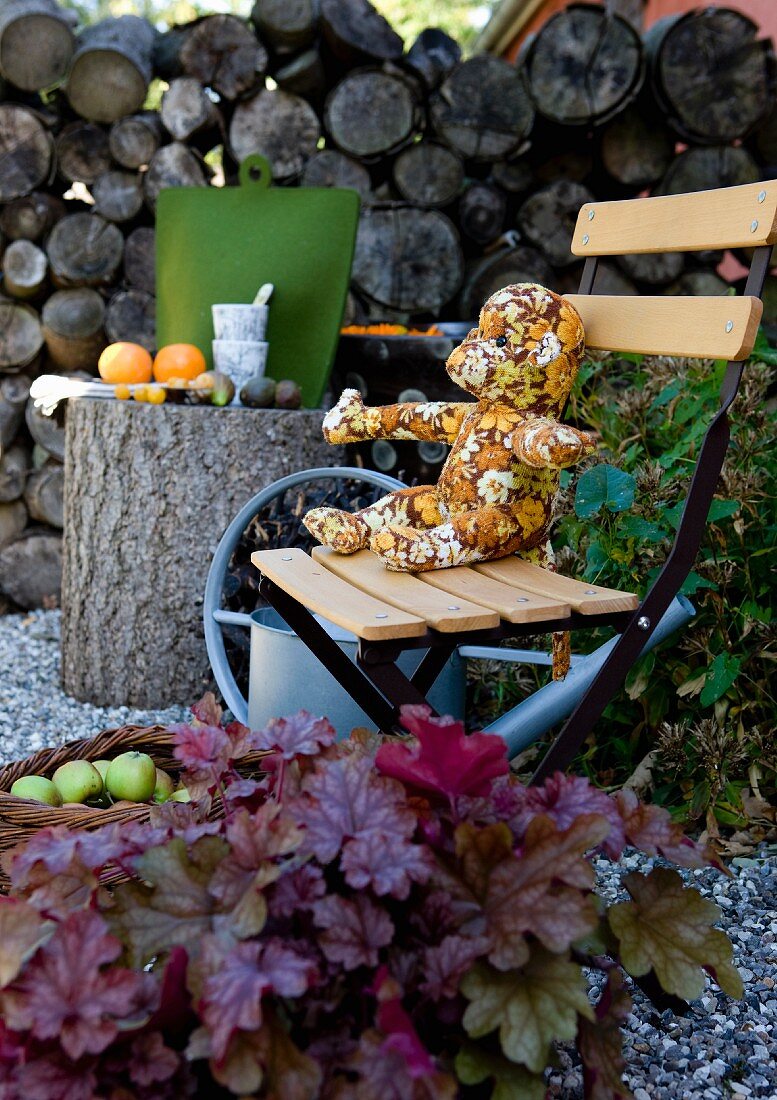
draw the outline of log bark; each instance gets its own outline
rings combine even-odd
[[[0,299],[0,372],[6,370],[18,370],[32,363],[44,344],[38,313],[29,305]]]
[[[742,138],[765,117],[773,103],[775,91],[775,63],[771,39],[758,38],[758,26],[745,15],[729,8],[707,8],[658,20],[644,38],[651,61],[654,92],[670,123],[684,139],[690,142],[720,144]]]
[[[58,606],[61,598],[62,546],[62,536],[41,529],[31,529],[0,551],[0,590],[24,609]]]
[[[133,220],[142,209],[144,201],[142,178],[139,173],[120,170],[111,170],[98,177],[91,189],[95,201],[94,208],[97,214],[114,223],[122,223]]]
[[[10,445],[23,421],[30,387],[30,379],[22,375],[0,375],[0,448],[6,448]]]
[[[275,81],[282,90],[301,96],[318,104],[323,98],[326,92],[326,72],[324,63],[318,50],[313,48],[304,51],[277,69],[274,74]]]
[[[534,110],[521,73],[507,61],[484,54],[476,56],[456,66],[430,101],[430,112],[433,128],[440,138],[463,157],[481,161],[497,160],[508,156],[519,147],[530,131],[534,120]]]
[[[155,313],[156,307],[155,298],[144,291],[136,289],[120,290],[113,296],[107,306],[105,318],[105,328],[110,342],[125,341],[139,344],[153,353],[156,349]]]
[[[675,138],[654,112],[647,113],[636,106],[627,110],[607,126],[601,137],[601,155],[604,166],[612,178],[625,185],[640,188],[651,186],[664,177],[674,156]]]
[[[17,240],[8,245],[3,255],[3,285],[6,293],[15,298],[22,299],[35,298],[44,288],[47,276],[48,264],[45,252],[32,242],[25,240]]]
[[[8,239],[38,241],[46,235],[60,218],[64,216],[66,209],[64,202],[58,197],[42,192],[34,192],[29,195],[15,199],[7,204],[0,214],[0,230]]]
[[[358,162],[333,149],[324,149],[317,152],[307,161],[300,180],[301,186],[318,187],[345,187],[355,189],[363,198],[370,194],[371,182],[368,170]]]
[[[460,157],[444,146],[434,142],[423,141],[411,144],[397,156],[393,168],[393,179],[399,193],[406,200],[420,206],[444,207],[453,202],[462,190],[464,176],[464,168]]]
[[[144,196],[150,208],[154,210],[159,192],[167,187],[192,186],[207,187],[206,174],[201,160],[182,143],[174,142],[163,146],[154,154],[143,181]]]
[[[316,151],[320,133],[319,120],[310,105],[302,98],[281,90],[263,90],[258,95],[236,106],[229,129],[229,142],[233,156],[239,162],[252,153],[259,153],[265,156],[271,164],[274,180],[290,180],[301,173],[307,161]]]
[[[19,105],[5,103],[0,105],[0,202],[7,202],[29,194],[48,179],[52,160],[53,143],[49,134],[33,112]]]
[[[326,42],[337,59],[350,65],[371,61],[383,61],[400,58],[403,52],[403,43],[401,38],[368,0],[321,0],[320,18]]]
[[[548,185],[530,197],[521,207],[518,214],[518,225],[524,236],[545,254],[553,265],[562,268],[575,262],[570,247],[578,212],[582,205],[594,199],[590,191],[578,183],[559,180]]]
[[[364,69],[351,73],[335,87],[327,98],[324,114],[326,128],[338,147],[348,154],[368,161],[386,155],[402,146],[411,137],[417,122],[417,104],[411,88],[407,82],[398,76],[372,69]]]
[[[554,279],[553,272],[545,257],[536,249],[523,245],[517,245],[496,251],[469,265],[459,299],[459,314],[463,319],[475,321],[482,305],[489,296],[503,287],[514,283],[535,282],[545,286],[552,286]]]
[[[77,288],[57,292],[48,299],[42,310],[43,332],[49,358],[54,366],[65,371],[85,370],[95,374],[100,353],[108,342],[104,330],[105,307],[103,299],[97,291],[89,288]]]
[[[53,277],[59,286],[96,286],[108,284],[112,281],[121,263],[123,253],[124,241],[120,229],[97,214],[89,213],[77,213],[67,216],[57,223],[48,240],[46,248]]]
[[[640,36],[628,22],[595,6],[573,5],[548,19],[530,44],[525,57],[526,73],[534,104],[544,117],[564,125],[588,125],[605,121],[623,109],[636,96],[644,80],[645,65]]]
[[[184,76],[172,81],[162,97],[160,115],[162,123],[175,141],[185,142],[203,133],[211,134],[219,128],[220,116],[216,106],[196,77]]]
[[[505,195],[495,186],[486,182],[473,182],[461,197],[458,209],[458,220],[462,232],[473,241],[481,245],[489,243],[496,239],[502,231],[505,220],[507,203]]]
[[[16,444],[3,451],[0,455],[0,503],[8,503],[18,500],[23,494],[27,477],[32,465],[31,455],[28,449],[20,444]]]
[[[606,0],[605,7],[608,14],[617,15],[629,22],[640,34],[644,26],[645,7],[648,0]]]
[[[58,137],[56,147],[58,172],[69,182],[77,181],[89,185],[112,167],[112,162],[108,136],[103,128],[93,123],[83,122],[74,122],[66,127]]]
[[[697,296],[711,296],[728,294],[730,290],[730,285],[713,271],[698,270],[683,273],[679,279],[663,292],[668,295]]]
[[[87,28],[79,35],[66,89],[69,101],[76,113],[91,121],[110,123],[137,111],[144,102],[152,75],[152,59],[157,32],[148,21],[133,14],[116,18],[108,18]]]
[[[292,471],[341,462],[343,450],[324,444],[321,435],[322,412],[141,405],[130,403],[80,399],[70,402],[66,471],[65,548],[62,642],[62,666],[64,690],[80,699],[117,705],[162,706],[197,697],[211,681],[202,633],[202,597],[210,560],[223,531],[242,505],[263,486]],[[186,455],[187,477],[167,477],[164,493],[147,493],[144,484],[157,484],[173,454]],[[126,454],[135,455],[133,477],[127,477]],[[105,646],[105,624],[111,622],[111,646]]]
[[[45,415],[31,398],[26,402],[25,413],[25,420],[27,428],[35,443],[39,445],[49,455],[60,462],[64,462],[65,448],[65,418],[67,402],[60,402],[51,415]]]
[[[7,503],[0,503],[0,549],[14,542],[22,533],[27,523],[28,513],[24,502],[19,500]],[[0,568],[0,587],[2,584],[2,572]]]
[[[142,113],[125,117],[114,122],[110,129],[108,137],[109,149],[112,157],[122,167],[132,170],[139,169],[148,165],[162,141],[162,131],[159,117],[155,112],[148,111]]]
[[[124,272],[126,281],[131,287],[145,291],[151,294],[155,294],[155,231],[153,227],[142,226],[133,230],[126,239],[124,253]]]
[[[231,101],[251,89],[266,71],[268,58],[266,50],[243,21],[231,15],[213,15],[201,20],[187,35],[180,52],[181,62],[184,72]]]
[[[438,310],[455,295],[462,280],[463,261],[457,232],[451,221],[440,212],[393,204],[368,207],[362,211],[357,236],[351,280],[357,289],[381,305],[412,313]]]
[[[601,261],[597,268],[597,272],[594,282],[594,292],[598,294],[631,296],[638,295],[639,291],[633,281],[614,263],[610,261]]]
[[[432,27],[422,30],[407,53],[405,60],[422,79],[428,90],[435,90],[461,60],[461,48],[457,42],[441,29]]]
[[[70,16],[52,0],[7,0],[0,10],[0,75],[16,87],[26,92],[36,92],[53,86],[65,76],[74,51],[74,40]]]
[[[301,50],[314,40],[318,24],[317,12],[311,0],[256,0],[251,13],[251,19],[259,35],[276,50],[287,51]]]
[[[494,163],[491,170],[491,177],[494,183],[511,196],[518,196],[525,195],[537,186],[532,165],[525,158],[516,158],[511,160],[501,161]]]
[[[31,519],[59,529],[63,528],[64,468],[60,462],[50,461],[39,469],[33,471],[27,479],[24,495],[24,500]]]
[[[761,177],[759,166],[745,147],[721,146],[701,146],[687,149],[673,160],[664,178],[656,190],[655,194],[677,194],[757,182]]]
[[[658,254],[629,254],[618,258],[618,263],[629,278],[638,283],[646,284],[651,287],[665,286],[677,280],[684,268],[684,255],[680,253],[660,253]]]

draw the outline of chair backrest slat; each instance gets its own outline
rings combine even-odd
[[[672,297],[584,295],[569,294],[565,296],[579,312],[585,328],[587,346],[598,350],[733,360],[741,360],[749,355],[755,341],[763,309],[761,300],[754,297]]]
[[[579,212],[571,248],[573,254],[584,257],[666,252],[709,250],[765,245],[777,243],[777,180],[693,193],[618,201],[586,203]]]

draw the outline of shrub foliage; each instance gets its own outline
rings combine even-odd
[[[177,753],[196,802],[158,806],[149,822],[88,832],[58,827],[43,831],[11,859],[12,895],[0,900],[0,1092],[30,1100],[151,1099],[231,1095],[307,1100],[451,1100],[456,1096],[541,1100],[555,1042],[575,1039],[583,1062],[587,1096],[601,1100],[629,1097],[622,1080],[621,1027],[630,1007],[626,974],[686,1000],[700,996],[706,973],[733,997],[742,993],[727,937],[713,927],[720,911],[667,866],[624,876],[622,898],[609,904],[595,893],[594,854],[617,859],[628,845],[685,868],[717,863],[712,851],[686,838],[664,809],[642,803],[629,791],[611,797],[582,779],[556,775],[539,788],[525,787],[510,773],[502,739],[486,734],[465,735],[460,723],[430,717],[425,708],[407,708],[403,719],[413,737],[381,742],[357,732],[337,744],[332,726],[303,712],[254,733],[235,723],[223,729],[213,698],[205,697],[190,724],[176,729]],[[249,746],[267,749],[263,774],[247,778],[238,768]],[[604,993],[596,1005],[589,1002],[584,966],[604,972]],[[109,892],[100,884],[101,873],[120,867],[127,879]],[[221,821],[205,820],[213,799],[224,810]]]

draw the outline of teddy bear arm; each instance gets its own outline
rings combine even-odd
[[[410,439],[422,441],[438,441],[452,444],[456,440],[464,418],[474,408],[471,402],[427,402],[425,403],[405,403],[373,408],[371,412],[379,414],[379,427],[374,438],[395,439]]]
[[[563,469],[573,465],[596,450],[595,441],[590,434],[551,419],[537,417],[526,421],[513,431],[510,438],[511,447],[521,461],[535,468]]]

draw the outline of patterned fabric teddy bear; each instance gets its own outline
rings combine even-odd
[[[354,514],[331,508],[313,508],[302,522],[317,540],[346,555],[369,546],[391,570],[414,572],[475,563],[516,553],[537,564],[553,568],[548,536],[561,471],[595,450],[591,436],[559,421],[573,383],[584,347],[584,328],[575,307],[556,294],[536,284],[516,284],[494,293],[482,308],[478,325],[450,356],[445,367],[452,380],[477,398],[477,402],[437,402],[365,407],[358,391],[346,389],[323,421],[324,436],[331,444],[388,438],[440,441],[453,445],[436,484],[398,490]],[[554,676],[564,675],[568,666],[568,636],[554,636]]]

